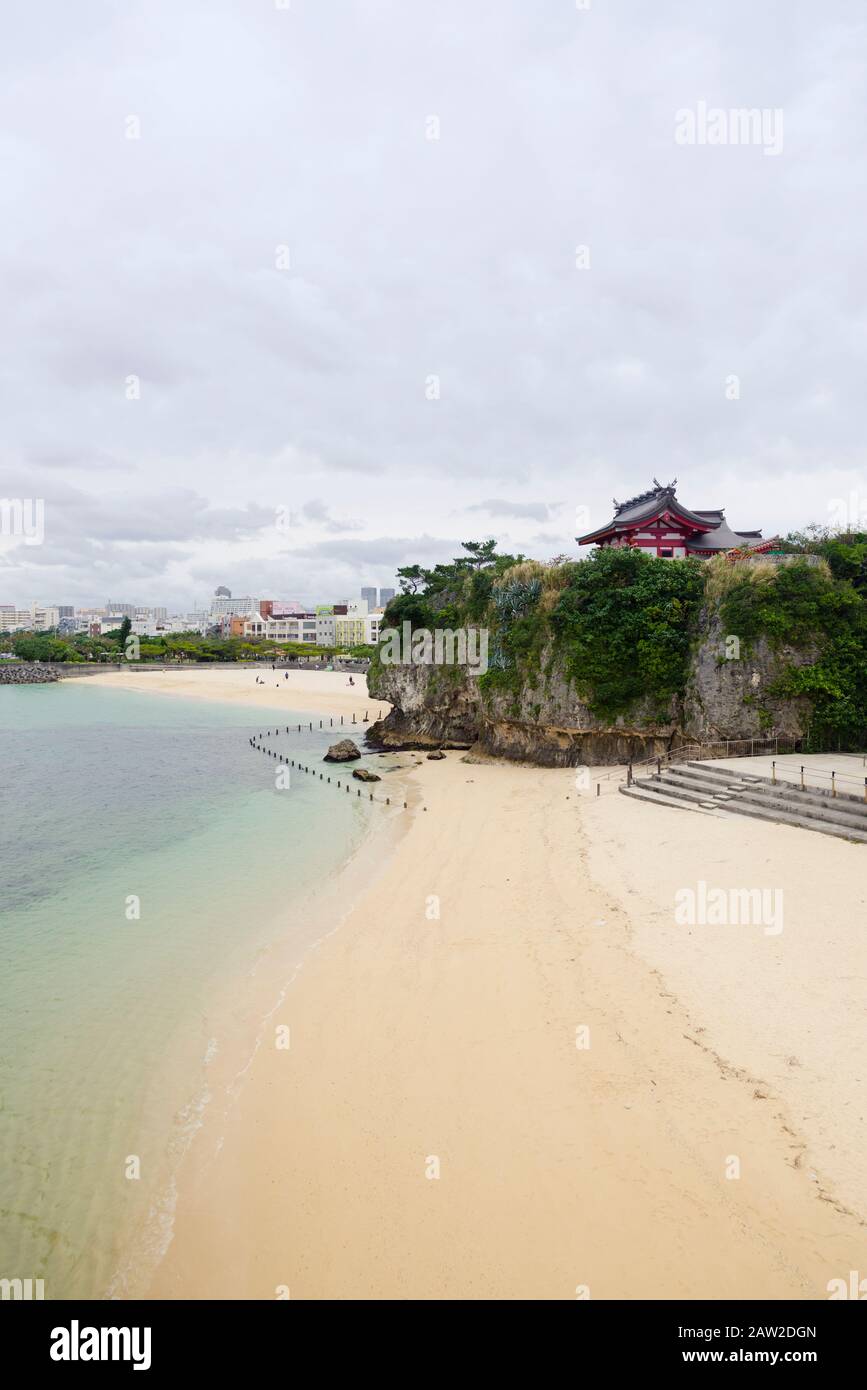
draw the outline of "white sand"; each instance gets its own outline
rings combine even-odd
[[[151,1288],[153,1297],[271,1297],[284,1284],[295,1298],[572,1298],[586,1284],[594,1297],[825,1298],[827,1281],[863,1267],[865,1242],[864,993],[864,849],[801,830],[647,806],[617,795],[579,799],[571,772],[467,764],[455,753],[414,773],[430,811],[406,815],[407,830],[342,925],[307,961],[283,1008],[293,1039],[291,1052],[260,1048],[229,1115],[205,1126],[181,1174],[174,1240]],[[785,929],[771,937],[760,926],[678,927],[673,922],[673,892],[700,879],[717,886],[783,887]],[[587,1026],[590,1047],[576,1048],[576,1029]]]
[[[212,669],[202,670],[169,669],[165,671],[130,668],[121,672],[112,671],[78,678],[102,686],[197,699],[243,704],[251,709],[306,710],[320,714],[357,714],[360,720],[367,710],[371,720],[388,713],[390,706],[385,702],[369,699],[365,675],[351,672],[354,686],[349,685],[350,673],[300,670],[290,670],[284,680],[284,670],[253,669],[216,665]],[[256,684],[257,674],[266,684]]]

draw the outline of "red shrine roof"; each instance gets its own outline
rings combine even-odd
[[[657,522],[664,522],[668,528],[681,532],[686,553],[714,553],[736,548],[764,550],[774,542],[762,540],[761,530],[734,532],[727,523],[723,509],[690,510],[677,499],[675,491],[677,479],[665,486],[654,479],[653,489],[623,503],[614,500],[615,515],[607,525],[577,539],[579,545],[617,541],[628,542],[631,535]]]

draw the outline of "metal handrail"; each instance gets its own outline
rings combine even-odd
[[[664,762],[670,763],[675,759],[682,762],[696,756],[700,760],[712,760],[707,756],[710,750],[726,750],[713,757],[730,757],[771,756],[771,753],[779,754],[779,743],[799,744],[802,740],[776,736],[771,736],[765,739],[720,740],[705,744],[694,742],[666,750],[664,754],[652,755],[637,761],[629,760],[596,780],[600,783],[613,777],[628,774],[629,770]],[[754,748],[758,745],[775,745],[768,754],[756,754]],[[731,752],[732,746],[743,746],[744,752]],[[745,751],[748,744],[750,751]],[[796,747],[791,752],[799,751]]]

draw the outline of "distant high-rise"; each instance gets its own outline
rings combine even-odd
[[[379,606],[385,607],[391,599],[393,599],[395,595],[395,588],[381,588],[379,595]]]
[[[376,587],[362,587],[360,591],[360,597],[367,601],[369,609],[377,606],[377,591]]]
[[[210,615],[212,619],[244,615],[249,616],[259,615],[260,600],[251,596],[246,596],[234,598],[221,593],[217,589],[210,605]]]

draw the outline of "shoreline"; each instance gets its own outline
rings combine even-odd
[[[204,1056],[191,1052],[191,1041],[182,1028],[168,1044],[162,1068],[140,1100],[144,1110],[170,1077],[186,1076],[191,1086],[185,1104],[175,1114],[168,1142],[174,1152],[167,1179],[153,1200],[148,1220],[134,1231],[102,1297],[124,1299],[141,1297],[171,1243],[178,1204],[183,1202],[187,1168],[208,1170],[208,1143],[220,1141],[219,1131],[233,1106],[273,1018],[310,957],[342,926],[362,885],[376,879],[404,833],[417,798],[407,779],[409,760],[403,759],[407,771],[394,773],[381,784],[390,788],[395,805],[372,812],[349,856],[324,886],[310,887],[292,901],[291,914],[306,918],[303,942],[290,935],[286,910],[271,914],[274,925],[272,940],[239,968],[237,960],[224,977],[211,984],[198,1032],[213,1033]],[[167,672],[164,681],[143,684],[124,673],[111,672],[88,678],[89,683],[127,691],[258,708],[263,712],[287,708],[262,687],[240,688],[238,680],[217,684],[209,671],[202,673],[203,686],[188,676],[180,690],[174,672]],[[351,692],[336,687],[343,673],[311,673],[304,692],[290,685],[285,699],[293,712],[320,712],[325,704],[337,716],[368,699],[364,680]],[[366,727],[349,724],[334,728],[334,738],[353,737],[361,743]],[[392,764],[399,758],[390,752],[385,755]],[[403,799],[409,800],[410,812],[402,810]],[[370,859],[379,861],[371,876]]]
[[[367,861],[373,853],[381,856],[381,867],[373,871],[376,878],[406,831],[406,815],[395,806],[383,816],[372,814],[359,842],[322,893],[309,888],[293,901],[291,912],[308,917],[307,939],[301,944],[288,936],[286,910],[273,915],[274,935],[269,945],[259,950],[240,972],[231,972],[210,988],[205,1016],[214,1021],[207,1030],[219,1035],[219,1046],[212,1036],[196,1092],[174,1121],[190,1128],[182,1138],[168,1185],[155,1204],[147,1227],[137,1233],[110,1282],[106,1297],[135,1298],[144,1296],[173,1240],[177,1210],[183,1206],[187,1189],[202,1180],[222,1142],[221,1132],[236,1103],[273,1019],[278,1016],[292,987],[320,948],[343,927],[362,883],[370,877]]]
[[[247,668],[221,667],[206,670],[116,671],[63,678],[68,682],[78,681],[93,686],[180,698],[243,705],[251,710],[283,710],[315,712],[319,716],[326,715],[363,716],[367,709],[371,725],[381,712],[386,713],[391,709],[389,703],[368,696],[365,676],[356,673],[291,670],[288,679],[284,679],[284,669],[262,671]],[[254,683],[257,675],[266,681],[264,685]],[[354,681],[353,688],[348,685],[350,673]]]
[[[867,972],[858,926],[864,901],[857,847],[789,827],[695,816],[618,797],[582,798],[569,770],[473,762],[450,750],[439,763],[404,754],[409,799],[430,811],[406,816],[385,843],[375,828],[356,853],[354,882],[343,871],[331,885],[330,906],[341,908],[290,973],[280,976],[278,946],[255,963],[258,1033],[224,1110],[210,1109],[181,1166],[171,1240],[143,1295],[150,1298],[338,1299],[825,1298],[828,1281],[863,1263],[864,1120],[859,1114],[860,1050],[840,1045],[861,1026],[857,983]],[[786,895],[786,931],[770,936],[753,927],[697,932],[674,925],[671,897],[678,886],[716,875],[719,882],[782,884]],[[292,1034],[288,1051],[265,1045],[267,1028],[277,1012]]]

